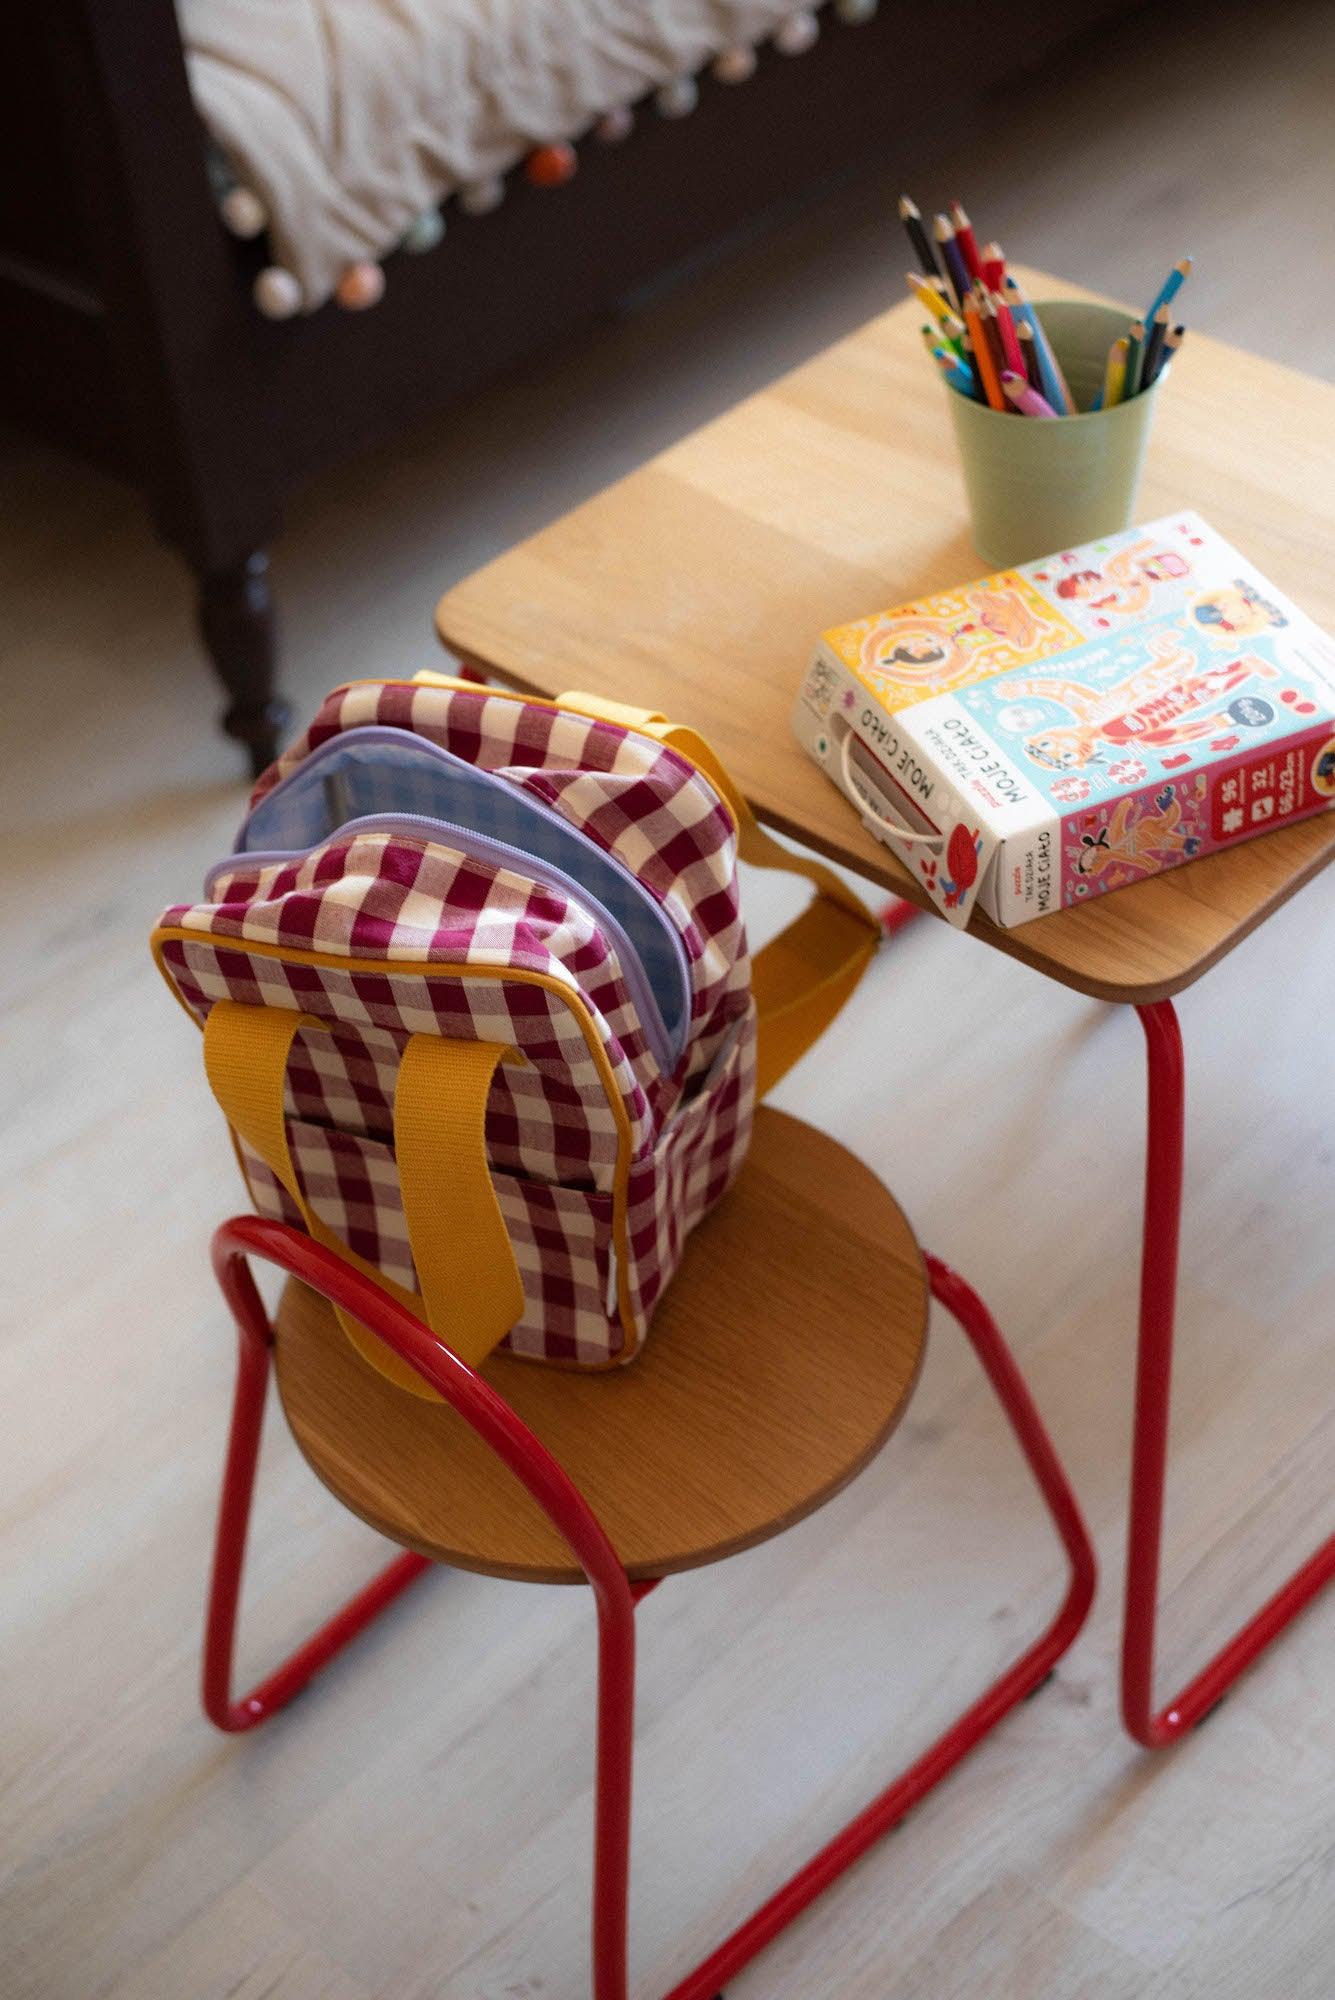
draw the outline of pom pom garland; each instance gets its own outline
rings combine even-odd
[[[752,77],[756,69],[757,57],[754,49],[748,45],[743,44],[721,51],[712,64],[712,76],[720,83],[730,85],[744,83]]]
[[[458,203],[463,212],[472,216],[480,216],[491,212],[500,206],[505,197],[505,186],[502,178],[497,176],[463,185],[458,191]]]
[[[698,87],[693,77],[683,75],[664,85],[656,92],[655,103],[661,115],[668,118],[680,118],[688,115],[695,109],[698,102]]]
[[[617,107],[605,113],[597,122],[594,128],[595,137],[604,144],[617,144],[623,142],[633,129],[634,115],[630,107]]]
[[[291,271],[279,266],[268,266],[257,275],[252,290],[253,299],[259,311],[266,317],[273,320],[284,320],[294,316],[301,309],[302,295],[298,280]]]
[[[573,178],[577,170],[578,160],[574,147],[568,143],[558,143],[537,148],[529,154],[524,167],[525,176],[532,186],[543,188],[552,188],[563,185]]]
[[[368,309],[379,303],[384,294],[385,286],[384,272],[379,265],[366,259],[347,265],[340,277],[334,293],[337,302],[344,310],[357,311]]]
[[[781,24],[774,36],[774,44],[780,53],[789,56],[795,56],[807,52],[819,37],[819,25],[813,12],[803,10],[793,14]]]
[[[435,248],[444,237],[446,226],[445,219],[438,209],[432,208],[422,211],[411,221],[401,240],[401,247],[410,254],[423,254]]]
[[[234,185],[224,194],[220,203],[220,213],[225,226],[232,235],[244,240],[254,239],[267,227],[268,213],[261,199],[252,190],[240,185]]]

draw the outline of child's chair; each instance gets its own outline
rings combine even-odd
[[[668,1995],[666,2000],[707,2000],[954,1767],[1051,1669],[1079,1632],[1094,1594],[1094,1553],[1063,1471],[1003,1340],[978,1297],[942,1263],[923,1255],[890,1193],[844,1147],[791,1117],[761,1107],[750,1157],[734,1189],[695,1234],[642,1355],[625,1369],[587,1375],[495,1356],[474,1372],[399,1304],[301,1232],[251,1216],[225,1223],[214,1238],[215,1267],[240,1331],[239,1371],[213,1569],[203,1680],[204,1709],[222,1730],[248,1730],[277,1710],[432,1561],[525,1581],[589,1583],[599,1622],[592,1989],[595,2000],[625,2000],[636,1602],[669,1574],[715,1561],[774,1535],[819,1507],[870,1461],[908,1406],[924,1351],[929,1291],[960,1321],[1002,1403],[1070,1559],[1070,1586],[1048,1630],[924,1753]],[[234,1624],[271,1353],[287,1421],[316,1475],[350,1509],[407,1550],[292,1658],[245,1698],[229,1694]],[[440,1403],[402,1392],[364,1361],[339,1329],[330,1303],[352,1313],[439,1393]],[[252,1254],[281,1266],[293,1277],[271,1325],[245,1261]]]

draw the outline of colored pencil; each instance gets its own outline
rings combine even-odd
[[[970,372],[974,389],[974,400],[987,402],[986,392],[981,373],[978,366],[971,336],[966,329],[962,343],[963,360]]]
[[[999,243],[992,241],[985,245],[980,254],[983,281],[989,290],[995,292],[1000,290],[1005,273],[1005,258]]]
[[[969,369],[946,347],[939,345],[935,348],[933,358],[940,366],[945,379],[952,389],[972,400],[975,393],[973,377]]]
[[[1131,322],[1128,332],[1125,372],[1121,400],[1129,400],[1138,392],[1141,360],[1143,355],[1146,332],[1145,324],[1140,320]]]
[[[1032,328],[1026,321],[1017,321],[1016,326],[1017,336],[1025,363],[1026,377],[1031,387],[1037,390],[1041,388],[1041,378],[1039,370],[1037,348]]]
[[[1181,259],[1171,270],[1144,316],[1145,326],[1152,325],[1160,306],[1167,305],[1174,299],[1192,268],[1192,258],[1188,256]]]
[[[934,220],[933,231],[941,261],[958,306],[962,306],[970,287],[970,276],[956,241],[953,227],[946,215],[938,214]]]
[[[1028,302],[1015,278],[1008,273],[1003,281],[1003,296],[1015,319],[1024,319],[1031,327],[1037,348],[1043,395],[1059,413],[1076,414],[1076,406],[1036,310]]]
[[[1022,377],[1026,375],[1023,353],[1020,347],[1014,321],[1008,306],[998,294],[990,294],[989,298],[995,314],[1006,366],[1009,370]]]
[[[1169,308],[1164,304],[1157,311],[1149,331],[1142,360],[1139,385],[1142,390],[1149,387],[1158,371],[1161,353],[1169,328]]]
[[[956,200],[949,203],[949,217],[954,229],[955,238],[970,280],[976,281],[983,276],[981,262],[975,236],[968,216],[960,202]]]
[[[984,296],[978,296],[979,319],[985,344],[999,384],[1001,372],[1011,366],[1003,344],[997,315],[991,301]]]
[[[1110,408],[1122,401],[1125,377],[1128,337],[1123,336],[1112,343],[1107,359],[1099,407]]]
[[[1165,372],[1185,337],[1185,326],[1179,323],[1168,332],[1161,346],[1157,363],[1149,382],[1157,381]]]
[[[898,204],[899,217],[903,223],[922,271],[927,277],[940,277],[940,267],[923,224],[920,211],[910,197],[901,194]]]
[[[1055,418],[1057,413],[1041,394],[1031,388],[1024,377],[1008,369],[1001,374],[1001,383],[1005,394],[1021,414],[1042,418]]]
[[[957,315],[948,311],[939,324],[943,335],[948,341],[958,347],[965,333],[964,325]]]
[[[933,284],[917,273],[911,271],[905,273],[906,281],[911,291],[921,304],[940,322],[951,312],[951,301],[946,295],[940,281]]]
[[[970,293],[962,302],[962,310],[970,341],[973,363],[978,372],[986,401],[992,409],[1004,411],[1008,407],[1000,385],[999,374],[995,367],[984,334],[978,307]]]

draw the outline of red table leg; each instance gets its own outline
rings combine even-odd
[[[1184,1064],[1180,1027],[1171,1000],[1138,1007],[1148,1044],[1148,1128],[1138,1361],[1136,1385],[1122,1663],[1122,1714],[1127,1731],[1146,1748],[1164,1748],[1193,1727],[1217,1702],[1239,1676],[1335,1574],[1335,1535],[1325,1542],[1171,1701],[1154,1713],[1153,1678],[1176,1299],[1184,1148]]]
[[[880,914],[881,927],[887,938],[894,937],[916,918],[927,913],[921,906],[896,896],[891,898],[882,908]]]

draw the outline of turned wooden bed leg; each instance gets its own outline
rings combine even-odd
[[[276,691],[277,623],[269,582],[268,554],[259,549],[228,569],[202,572],[198,581],[198,622],[209,656],[232,701],[223,718],[225,732],[245,745],[256,777],[273,759],[290,721],[290,708]]]

